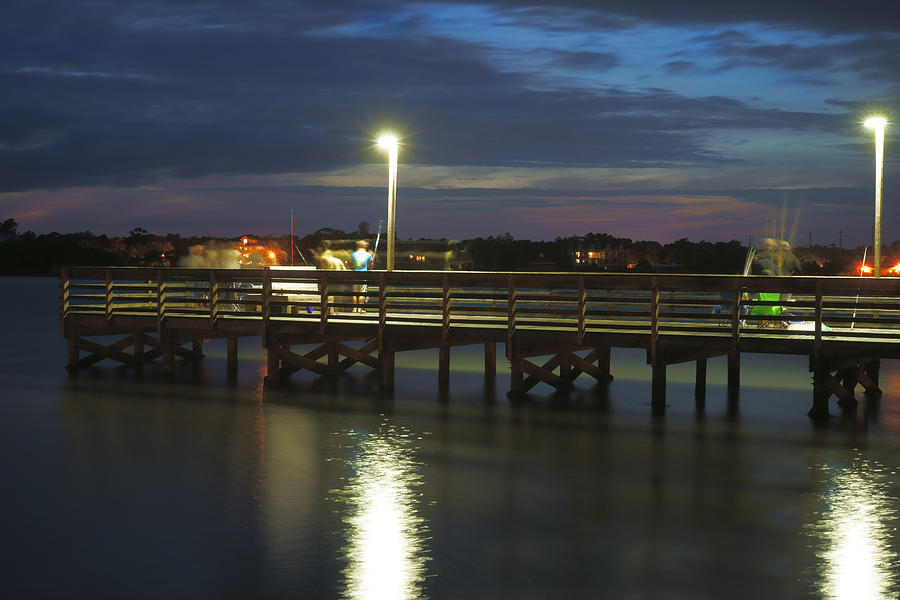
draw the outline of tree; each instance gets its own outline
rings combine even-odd
[[[14,236],[17,235],[17,223],[14,218],[9,218],[3,222],[0,226],[0,235],[10,235]]]

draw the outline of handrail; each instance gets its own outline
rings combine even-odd
[[[823,341],[842,339],[900,343],[900,279],[889,278],[652,274],[425,271],[328,271],[305,269],[193,269],[126,267],[67,267],[61,270],[60,305],[63,321],[70,315],[102,315],[108,321],[122,316],[153,317],[159,330],[167,318],[204,318],[212,329],[224,320],[237,319],[315,322],[321,331],[350,322],[377,323],[379,334],[387,325],[436,327],[444,340],[457,328],[482,327],[505,330],[508,342],[520,331],[551,330],[572,333],[580,342],[593,332],[648,335],[652,357],[659,342],[672,335],[730,338],[735,345],[742,339],[774,338],[808,340],[818,353]],[[370,300],[368,313],[350,312],[351,285],[368,283]]]

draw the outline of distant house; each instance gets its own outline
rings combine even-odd
[[[631,250],[623,248],[620,244],[616,249],[608,245],[604,248],[586,247],[580,246],[572,252],[572,258],[575,265],[582,268],[589,267],[594,267],[606,270],[624,270],[633,267],[635,262],[632,255]]]

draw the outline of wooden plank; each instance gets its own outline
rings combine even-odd
[[[306,369],[322,375],[326,374],[330,371],[328,365],[309,359],[305,356],[297,354],[287,349],[281,348],[279,355],[281,362],[297,369]]]
[[[563,385],[563,379],[551,371],[560,365],[562,358],[562,354],[556,354],[543,365],[539,366],[531,362],[524,358],[521,358],[521,370],[530,376],[523,381],[523,390],[527,392],[536,385],[541,382],[546,382],[555,387],[559,387]]]
[[[339,352],[347,357],[339,363],[340,369],[345,370],[349,368],[359,361],[373,368],[379,368],[381,364],[379,359],[371,355],[372,352],[377,350],[378,342],[374,340],[358,349],[342,344],[338,345]]]
[[[530,376],[523,382],[523,390],[526,392],[539,383],[543,382],[559,389],[564,389],[568,387],[568,382],[557,375],[525,359],[520,359],[522,373],[526,373]]]
[[[573,380],[583,372],[593,377],[598,381],[604,381],[609,379],[607,372],[592,362],[596,359],[595,351],[589,354],[586,359],[574,353],[567,353],[569,362],[578,367],[573,373]]]
[[[129,365],[135,365],[135,358],[130,354],[123,352],[123,348],[134,344],[134,335],[129,335],[128,337],[113,344],[108,346],[102,345],[83,338],[77,338],[77,347],[82,350],[89,351],[91,355],[78,361],[79,367],[88,366],[107,358]]]

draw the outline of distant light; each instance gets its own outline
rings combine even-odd
[[[395,135],[391,134],[385,134],[378,137],[377,143],[379,147],[384,149],[393,150],[397,148],[399,144],[399,140]]]
[[[884,128],[887,124],[887,119],[884,117],[869,117],[864,123],[865,127],[873,129],[880,129]]]
[[[861,274],[865,274],[872,273],[873,269],[871,266],[867,265],[862,265],[860,268],[860,272]]]
[[[276,255],[274,251],[269,251],[268,254],[269,258],[273,260],[276,258]]]

